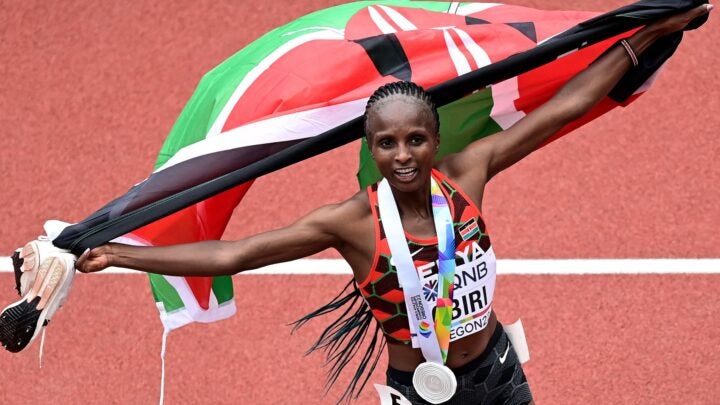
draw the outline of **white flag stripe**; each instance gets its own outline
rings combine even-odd
[[[374,6],[369,6],[368,11],[371,19],[382,33],[385,34],[395,33],[396,29],[389,23],[383,17],[377,10]]]
[[[156,173],[178,164],[200,156],[227,150],[256,145],[309,138],[323,133],[363,114],[368,99],[365,98],[344,103],[279,116],[251,123],[231,130],[218,137],[210,137],[182,148],[163,165],[155,171]]]
[[[720,274],[720,258],[693,259],[682,258],[678,259],[499,259],[496,272],[500,275],[622,275],[645,274]],[[350,266],[343,259],[301,259],[294,261],[277,264],[253,270],[242,274],[253,275],[351,275]],[[145,274],[134,270],[118,268],[111,268],[96,274]],[[10,257],[0,257],[0,273],[12,273],[12,263]]]
[[[284,36],[290,36],[306,31],[314,31],[312,32],[324,30],[331,31],[335,32],[338,36],[344,37],[344,30],[330,27],[318,26],[310,26],[308,27],[304,27],[293,31],[289,31],[281,35]]]
[[[344,40],[344,31],[332,28],[328,28],[300,36],[289,41],[279,47],[266,57],[245,75],[217,117],[206,136],[209,137],[219,135],[235,105],[245,92],[262,73],[283,56],[297,47],[308,42],[316,40]]]
[[[515,102],[519,97],[517,77],[516,77],[497,83],[491,86],[493,105],[490,116],[503,130],[507,129],[524,117],[525,113],[516,109]]]
[[[388,16],[392,21],[404,31],[410,31],[418,28],[411,22],[396,10],[387,6],[383,5],[378,5]]]
[[[445,41],[447,47],[449,52],[449,55],[456,69],[458,76],[467,73],[471,71],[470,65],[465,56],[457,47],[457,46],[449,33],[449,30],[443,28],[443,34]]]
[[[165,311],[164,306],[161,302],[155,302],[159,311],[161,321],[167,330],[173,330],[194,322],[198,322],[209,323],[228,318],[236,313],[236,309],[235,300],[230,300],[222,305],[209,311],[191,313],[188,309],[184,307],[169,313]]]
[[[458,35],[462,41],[464,46],[468,50],[475,61],[476,65],[477,65],[476,69],[478,69],[488,65],[491,63],[489,56],[481,46],[475,42],[475,40],[466,32],[460,29],[454,28],[453,29]]]

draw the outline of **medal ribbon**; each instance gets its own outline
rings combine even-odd
[[[431,196],[433,216],[437,236],[438,246],[438,291],[435,316],[435,329],[444,364],[446,360],[450,341],[450,331],[452,320],[454,278],[456,268],[455,263],[455,244],[453,223],[448,203],[435,179],[431,177]]]
[[[423,296],[422,285],[405,237],[396,203],[387,180],[383,178],[378,187],[378,202],[382,226],[387,238],[393,261],[398,273],[398,278],[403,290],[408,316],[411,328],[416,334],[419,330],[422,337],[418,337],[419,345],[425,359],[443,365],[446,359],[450,340],[450,330],[452,318],[452,302],[455,268],[455,243],[452,219],[448,203],[435,179],[431,177],[431,201],[438,244],[438,277],[435,319],[431,318],[432,311]]]

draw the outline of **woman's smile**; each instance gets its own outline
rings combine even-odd
[[[405,168],[394,169],[393,173],[397,179],[403,182],[410,182],[415,179],[418,173],[418,168],[407,167]]]

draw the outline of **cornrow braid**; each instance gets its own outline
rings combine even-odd
[[[371,109],[379,102],[394,95],[401,95],[414,98],[423,103],[428,107],[433,117],[436,133],[439,133],[440,124],[438,111],[436,106],[432,99],[431,95],[420,86],[412,82],[406,81],[399,81],[386,84],[378,88],[370,97],[366,105],[365,112],[363,117],[364,121],[364,126],[365,136],[369,135],[368,120],[368,115]]]

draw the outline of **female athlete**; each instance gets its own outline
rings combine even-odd
[[[286,227],[235,241],[212,241],[163,247],[137,247],[110,243],[85,252],[76,263],[77,270],[88,273],[114,266],[167,275],[184,276],[229,275],[280,262],[306,257],[329,248],[335,248],[352,268],[355,281],[385,335],[389,363],[388,384],[414,403],[483,404],[511,404],[532,403],[532,396],[520,364],[491,307],[495,282],[495,257],[480,213],[486,182],[526,156],[565,125],[582,116],[605,96],[639,57],[656,39],[684,28],[693,19],[709,12],[713,6],[705,5],[648,25],[610,50],[567,83],[554,97],[505,131],[475,141],[461,152],[436,161],[434,157],[441,141],[438,114],[429,95],[421,88],[407,81],[383,85],[368,100],[365,116],[365,132],[371,152],[384,180],[342,202],[321,207]],[[438,399],[433,392],[451,387],[449,397]],[[442,216],[451,216],[452,228],[443,229]],[[411,265],[414,280],[407,281],[406,265]],[[419,301],[407,291],[413,289],[421,292]],[[443,260],[443,250],[451,249],[450,259]],[[430,370],[424,374],[418,371],[427,364]],[[441,281],[449,273],[450,285]],[[444,328],[430,325],[444,322]]]

